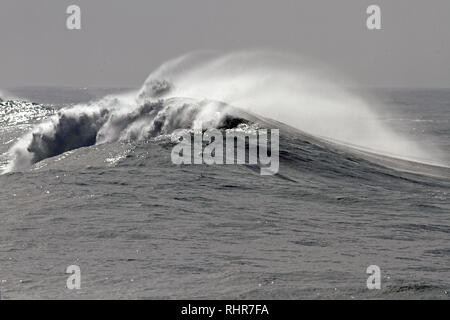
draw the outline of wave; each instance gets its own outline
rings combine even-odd
[[[48,121],[37,126],[10,149],[9,153],[12,159],[4,172],[8,172],[26,169],[33,164],[48,158],[53,157],[68,151],[97,144],[108,143],[118,141],[136,141],[173,133],[176,129],[207,128],[217,128],[226,129],[235,127],[246,120],[233,115],[229,112],[232,108],[218,102],[206,101],[196,101],[184,98],[173,98],[165,100],[150,100],[140,104],[125,97],[107,97],[101,101],[85,105],[80,105],[61,110]]]
[[[429,156],[437,153],[404,138],[382,124],[373,110],[361,99],[351,94],[332,81],[330,75],[307,66],[297,58],[273,53],[245,52],[210,58],[193,54],[184,56],[165,63],[151,74],[139,91],[113,96],[108,96],[98,101],[61,109],[50,120],[38,125],[9,150],[11,160],[5,172],[24,169],[39,161],[78,148],[117,141],[141,140],[172,133],[176,129],[225,127],[237,124],[228,117],[237,119],[244,113],[244,118],[273,119],[298,129],[320,140],[340,141],[344,145],[362,148],[397,158],[439,164],[439,158]]]

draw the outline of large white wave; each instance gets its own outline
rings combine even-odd
[[[344,89],[335,75],[293,56],[276,53],[265,53],[252,51],[221,55],[189,54],[167,62],[152,73],[139,91],[115,96],[109,96],[99,101],[63,109],[48,121],[37,126],[10,149],[11,161],[6,171],[20,170],[43,159],[80,147],[120,140],[137,140],[168,133],[176,129],[194,127],[199,123],[216,126],[228,112],[212,101],[220,101],[252,113],[288,124],[310,134],[397,157],[432,163],[439,163],[429,150],[395,133],[378,120],[378,116],[365,101]]]

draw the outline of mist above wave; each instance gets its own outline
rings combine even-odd
[[[174,99],[156,99],[148,97],[145,101],[134,98],[134,94],[114,97],[107,97],[99,101],[84,105],[79,105],[63,109],[59,111],[47,121],[38,125],[14,145],[9,152],[12,159],[5,171],[6,172],[21,170],[44,159],[58,155],[68,151],[97,144],[119,141],[141,140],[162,135],[172,134],[174,130],[196,128],[200,122],[201,127],[222,127],[227,118],[225,111],[226,107],[218,103],[209,101],[196,101],[184,98]]]
[[[374,152],[404,159],[433,164],[446,164],[440,157],[441,152],[428,145],[421,145],[396,132],[380,119],[385,116],[372,105],[356,94],[345,88],[343,84],[349,85],[349,81],[331,70],[312,62],[303,60],[298,57],[282,53],[252,51],[221,55],[203,54],[189,54],[167,62],[149,76],[146,83],[151,83],[156,79],[164,79],[172,84],[171,90],[164,93],[164,97],[184,96],[199,99],[207,98],[224,102],[258,115],[285,123],[313,135]],[[142,91],[146,91],[147,86],[144,84]]]

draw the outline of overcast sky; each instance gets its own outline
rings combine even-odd
[[[363,86],[450,87],[450,0],[327,0],[219,0],[129,0],[125,1],[111,0],[0,0],[0,88],[19,86],[139,86],[153,69],[168,59],[199,49],[212,49],[230,51],[251,48],[267,48],[294,53],[307,58],[311,57],[337,69]],[[82,11],[82,31],[69,31],[66,27],[66,8],[71,4],[78,4]],[[366,28],[366,7],[371,4],[379,4],[382,14],[382,30],[371,31]]]

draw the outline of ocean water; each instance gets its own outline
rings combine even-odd
[[[440,165],[386,161],[349,147],[323,143],[315,137],[266,118],[250,119],[263,127],[280,125],[280,167],[278,175],[261,176],[258,167],[247,165],[173,165],[170,157],[172,145],[167,135],[177,127],[192,127],[193,114],[198,115],[201,104],[187,99],[175,100],[155,99],[125,113],[129,89],[43,88],[18,88],[9,90],[15,100],[0,102],[0,142],[1,164],[6,171],[0,177],[0,287],[2,299],[171,299],[175,298],[216,299],[448,299],[450,287],[450,171],[445,165],[450,163],[450,90],[380,89],[370,91],[370,96],[378,101],[377,120],[408,140],[434,147]],[[66,267],[77,264],[81,270],[81,290],[67,290]],[[368,290],[366,268],[377,264],[381,270],[381,290]],[[153,87],[152,95],[159,97],[161,92]],[[41,125],[53,119],[53,125]],[[101,99],[106,94],[114,98]]]

